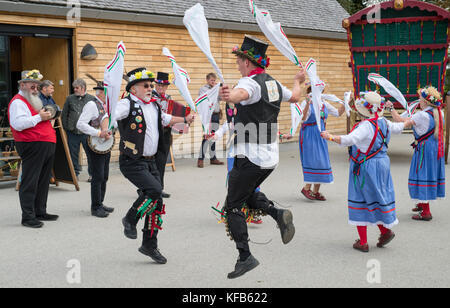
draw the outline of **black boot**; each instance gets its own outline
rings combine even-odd
[[[285,245],[286,244],[290,242],[294,236],[295,232],[295,228],[293,224],[293,219],[292,212],[289,210],[278,209],[278,215],[276,220],[281,234],[282,241]]]
[[[258,260],[251,255],[244,261],[238,260],[235,266],[235,270],[234,271],[229,273],[227,277],[230,279],[233,279],[239,277],[243,275],[247,272],[257,267],[259,264]]]
[[[109,214],[101,207],[96,207],[98,208],[92,208],[91,211],[91,215],[97,217],[101,218],[105,218],[108,217]]]
[[[137,210],[140,205],[144,202],[146,198],[142,192],[142,191],[138,190],[139,197],[138,198],[133,204],[131,208],[128,211],[126,215],[122,220],[122,223],[124,227],[124,235],[128,238],[133,239],[137,239],[137,231],[136,226],[139,220],[138,212]]]
[[[138,250],[138,251],[147,256],[148,256],[153,259],[156,263],[163,264],[167,263],[167,259],[162,255],[157,247],[157,238],[158,230],[153,230],[153,235],[149,229],[148,217],[146,217],[146,221],[143,232],[143,236],[142,245]]]

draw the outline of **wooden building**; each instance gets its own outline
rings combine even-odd
[[[128,71],[142,65],[155,72],[159,71],[172,72],[168,58],[162,55],[162,47],[168,47],[181,66],[189,72],[191,78],[190,89],[193,99],[197,97],[199,88],[205,83],[205,75],[213,70],[206,58],[192,40],[182,23],[184,11],[199,1],[204,6],[210,29],[211,49],[229,84],[233,84],[240,78],[235,62],[235,57],[231,52],[233,46],[242,44],[244,34],[251,34],[266,40],[260,31],[249,11],[247,1],[241,0],[186,0],[182,1],[168,0],[164,2],[153,0],[123,0],[109,1],[73,0],[69,1],[51,0],[0,1],[0,117],[5,115],[5,110],[10,98],[17,90],[17,82],[23,69],[39,69],[46,78],[55,82],[55,100],[62,107],[67,95],[71,93],[71,82],[77,78],[85,78],[90,90],[94,84],[84,76],[87,72],[102,80],[104,67],[113,57],[117,43],[122,40],[126,44],[125,66]],[[282,23],[285,31],[302,62],[306,62],[311,56],[318,61],[319,76],[329,85],[326,91],[343,98],[344,92],[352,89],[352,74],[348,64],[350,56],[345,29],[341,26],[342,20],[349,16],[335,0],[320,0],[312,2],[305,0],[261,0],[256,2],[259,7],[269,9],[273,19]],[[292,80],[297,68],[271,45],[267,52],[272,62],[267,72],[288,87],[292,87]],[[198,154],[202,138],[201,121],[197,119],[189,134],[175,137],[173,149],[175,154]],[[290,127],[290,110],[288,104],[284,102],[279,119],[281,132],[287,132]],[[347,120],[343,117],[338,119],[330,117],[326,128],[333,132],[345,132]],[[99,55],[93,60],[84,60],[79,57],[85,44],[91,44]],[[172,85],[167,92],[177,100],[182,100],[176,88]],[[118,154],[116,149],[111,160],[117,160]]]

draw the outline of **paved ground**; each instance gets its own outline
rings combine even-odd
[[[140,231],[138,240],[130,240],[124,237],[120,221],[135,198],[135,188],[119,173],[117,165],[113,165],[105,204],[116,208],[115,212],[106,219],[90,217],[90,190],[84,173],[81,177],[81,192],[76,192],[73,186],[63,184],[50,190],[48,206],[49,212],[59,214],[61,218],[56,222],[49,222],[40,230],[27,229],[21,226],[18,196],[12,185],[1,185],[0,193],[0,287],[248,287],[450,287],[450,251],[449,236],[450,207],[447,200],[432,206],[433,222],[418,222],[411,220],[412,212],[406,182],[412,152],[409,147],[411,135],[393,137],[389,150],[397,198],[397,213],[400,223],[395,229],[396,237],[385,249],[375,248],[379,228],[369,227],[369,244],[372,250],[366,254],[353,250],[352,245],[357,236],[355,228],[348,225],[346,204],[348,173],[347,150],[336,146],[329,146],[336,183],[324,187],[323,192],[329,201],[323,203],[306,201],[299,192],[302,181],[297,144],[281,145],[280,164],[261,189],[272,199],[292,209],[296,228],[296,235],[291,243],[283,245],[274,221],[267,217],[262,225],[249,227],[250,238],[255,242],[273,241],[266,245],[251,244],[251,250],[262,265],[239,279],[228,280],[225,275],[233,269],[237,254],[233,243],[226,237],[223,224],[218,224],[209,207],[225,198],[225,166],[211,166],[207,162],[204,169],[195,168],[195,159],[177,160],[177,172],[167,171],[166,186],[172,197],[166,200],[167,212],[159,239],[161,252],[169,259],[167,265],[159,265],[137,252],[141,239]]]

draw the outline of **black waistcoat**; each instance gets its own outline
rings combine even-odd
[[[140,104],[132,100],[130,96],[125,98],[130,101],[130,111],[128,117],[118,121],[118,125],[121,138],[119,148],[120,152],[134,159],[138,159],[143,156],[146,128],[145,118]],[[155,104],[158,111],[158,131],[159,135],[158,146],[158,153],[162,149],[163,135],[163,131],[161,117],[161,110],[158,104]]]
[[[278,137],[277,120],[280,109],[282,98],[282,89],[279,83],[268,74],[263,73],[254,76],[253,80],[257,82],[261,88],[261,98],[259,102],[247,105],[236,104],[237,113],[234,120],[236,136],[235,139],[235,144],[239,143],[268,144],[276,142]]]

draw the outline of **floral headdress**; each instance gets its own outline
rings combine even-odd
[[[419,96],[428,102],[429,105],[436,107],[441,107],[442,103],[442,97],[438,90],[432,86],[428,86],[428,87],[423,88],[418,91]]]

